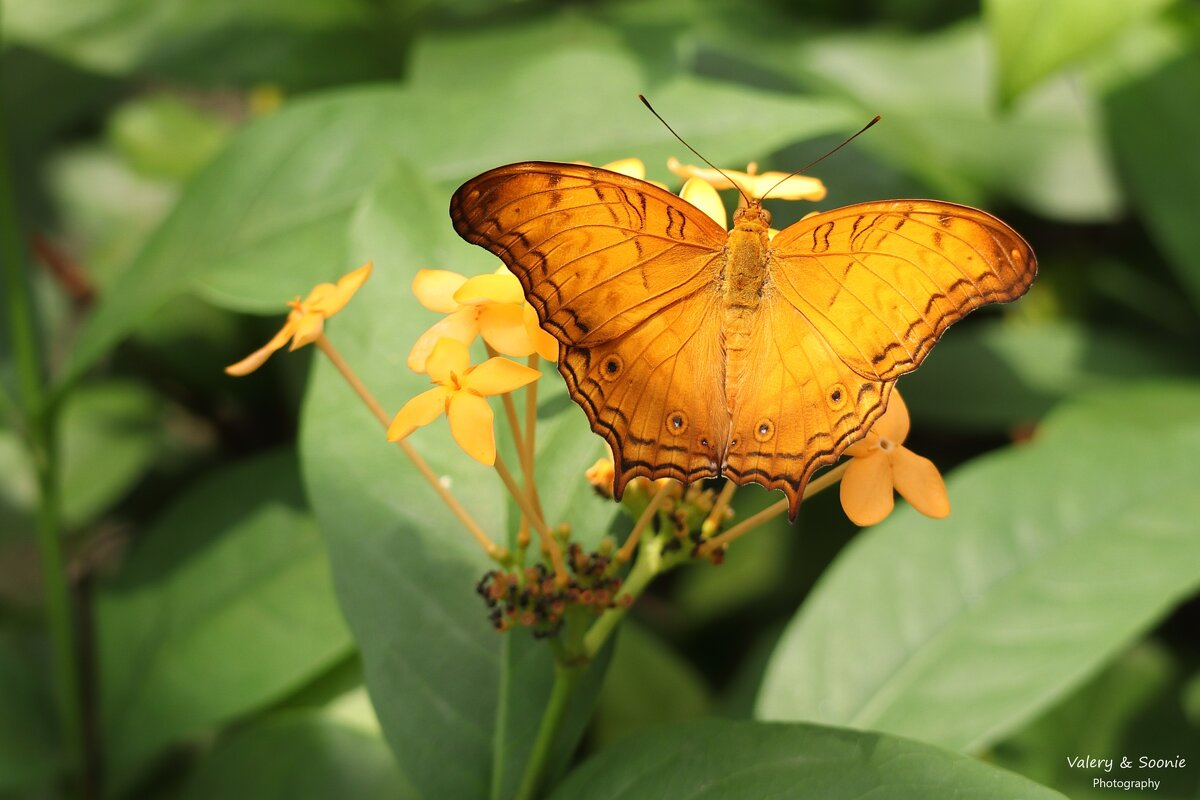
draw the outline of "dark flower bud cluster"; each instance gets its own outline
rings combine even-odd
[[[629,596],[618,597],[622,579],[613,573],[611,557],[601,552],[586,553],[574,542],[567,551],[566,562],[571,576],[564,587],[555,582],[554,574],[541,563],[518,572],[498,570],[487,571],[475,588],[489,608],[489,620],[498,631],[506,631],[516,626],[529,627],[537,638],[558,635],[568,608],[574,607],[587,609],[596,614],[630,602]]]

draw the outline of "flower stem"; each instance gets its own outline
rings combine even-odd
[[[637,545],[643,532],[653,520],[658,511],[672,492],[670,486],[654,484],[657,490],[639,517],[625,542],[616,554],[616,560],[621,563],[626,563],[632,558],[634,549]]]
[[[524,490],[538,516],[544,518],[544,514],[537,491],[534,475],[534,459],[531,430],[523,434],[511,393],[504,393],[502,399],[507,420],[517,453],[524,479]],[[490,357],[498,357],[497,351],[489,345],[485,346]],[[527,426],[536,425],[536,417],[531,421],[527,420]],[[528,386],[536,386],[536,380]]]
[[[676,558],[664,558],[662,552],[665,539],[661,534],[642,540],[637,559],[622,584],[620,602],[600,615],[583,636],[583,653],[586,660],[594,659],[619,622],[623,619],[632,603],[645,589],[654,577],[673,566],[687,556],[685,551],[677,551],[683,555]]]
[[[744,520],[723,533],[707,541],[697,549],[697,556],[705,557],[767,521],[787,511],[789,502],[785,499],[778,502]],[[850,462],[847,460],[809,483],[806,487],[802,499],[807,499],[813,495],[839,482]]]
[[[401,440],[396,443],[435,491],[491,558],[503,557],[503,552],[487,535],[474,519],[441,482],[430,466],[407,441]],[[314,343],[322,351],[385,429],[389,422],[386,412],[345,360],[323,334]]]
[[[0,121],[0,260],[9,321],[9,334],[15,365],[20,425],[35,466],[38,491],[37,522],[38,545],[42,564],[44,601],[52,649],[52,670],[60,733],[65,744],[69,769],[77,775],[89,766],[84,724],[76,631],[71,609],[71,594],[62,553],[58,493],[58,466],[56,454],[57,406],[45,390],[45,367],[39,342],[34,301],[24,266],[20,229],[11,193],[7,144],[4,140],[4,126]],[[86,794],[90,780],[85,777],[78,787]]]
[[[522,512],[528,519],[539,536],[543,550],[550,558],[556,574],[556,582],[561,586],[565,586],[569,579],[561,548],[541,517],[532,506],[528,496],[519,487],[503,459],[497,453],[494,467]]]
[[[701,533],[706,536],[711,536],[719,528],[738,485],[731,480],[727,480],[720,493],[709,515],[702,524]]]
[[[555,677],[548,703],[540,723],[538,732],[519,787],[515,800],[534,800],[545,778],[545,773],[549,765],[549,758],[559,730],[568,710],[570,700],[586,666],[567,666],[556,662]]]

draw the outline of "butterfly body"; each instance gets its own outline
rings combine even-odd
[[[945,328],[977,306],[1014,299],[1027,289],[1037,271],[1032,250],[1014,230],[983,211],[936,201],[888,201],[855,205],[807,217],[769,240],[770,215],[753,199],[735,213],[733,230],[726,231],[693,205],[651,184],[594,167],[529,161],[491,170],[462,185],[451,200],[451,217],[460,236],[497,254],[519,279],[542,324],[560,343],[559,371],[593,428],[613,447],[616,497],[632,477],[672,477],[685,482],[722,475],[738,483],[756,482],[786,492],[794,518],[807,480],[818,467],[834,462],[882,414],[897,376],[916,368]]]

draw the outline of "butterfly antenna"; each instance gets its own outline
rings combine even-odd
[[[676,138],[689,150],[709,166],[711,167],[728,180],[732,186],[738,190],[744,200],[748,205],[752,202],[740,185],[731,178],[722,170],[707,159],[681,137],[652,106],[650,103],[643,95],[639,94],[638,98],[646,107],[667,129]]]
[[[805,172],[805,171],[831,156],[881,120],[881,116],[877,115],[857,132],[823,155],[815,160],[796,170],[775,183],[767,192],[763,194],[763,200],[780,185],[790,178]]]

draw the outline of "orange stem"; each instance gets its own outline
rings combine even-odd
[[[721,534],[705,542],[698,550],[697,554],[703,558],[717,549],[723,547],[756,527],[788,510],[788,501],[784,499],[748,518]],[[851,461],[847,460],[808,484],[801,499],[805,499],[839,482]]]
[[[429,465],[407,441],[401,440],[396,443],[440,497],[490,557],[498,559],[504,555],[503,550],[497,546],[442,483]],[[314,343],[329,359],[347,382],[385,429],[389,423],[388,417],[383,408],[325,336],[321,335]]]
[[[527,494],[520,489],[512,474],[499,454],[497,454],[494,467],[522,511],[526,516],[539,536],[543,550],[550,558],[555,570],[557,583],[561,586],[565,586],[569,579],[561,548],[541,517],[532,506]]]
[[[670,485],[662,485],[655,483],[657,490],[638,519],[625,542],[616,554],[616,560],[621,563],[626,563],[632,558],[634,550],[637,546],[641,536],[669,496],[672,488]]]

